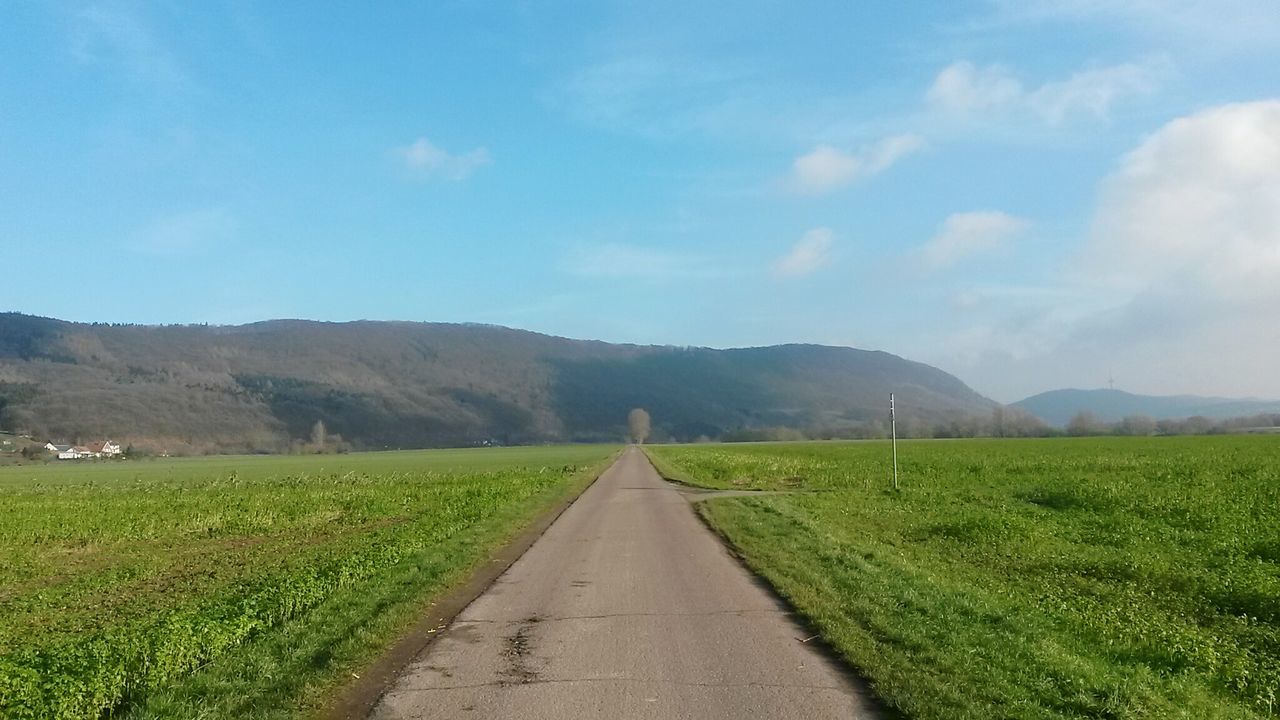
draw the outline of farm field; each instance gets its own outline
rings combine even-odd
[[[659,446],[646,448],[664,476],[704,487],[790,491],[784,494],[719,498],[698,504],[701,513],[736,549],[819,629],[826,640],[870,681],[879,697],[908,717],[922,720],[1008,718],[1271,718],[1280,712],[1280,445],[1275,437],[1228,437],[917,441],[900,443],[901,491],[891,490],[888,442]]]
[[[110,711],[113,717],[256,718],[297,717],[322,706],[328,694],[417,617],[429,599],[463,578],[539,512],[588,484],[615,453],[616,446],[564,446],[287,457],[230,457],[122,462],[56,463],[0,468],[0,691],[0,718],[96,718]]]

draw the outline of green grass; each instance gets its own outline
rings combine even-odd
[[[258,455],[161,458],[152,457],[134,461],[109,460],[43,461],[0,469],[0,490],[30,483],[57,484],[65,483],[80,484],[96,481],[113,482],[122,479],[151,481],[200,479],[235,474],[244,480],[259,480],[303,473],[344,473],[350,471],[383,474],[391,472],[427,470],[445,472],[496,470],[522,466],[536,467],[569,463],[610,453],[617,448],[595,445],[549,445],[518,447],[446,449],[423,451],[399,451],[322,455]]]
[[[33,444],[38,444],[32,441],[22,437],[8,433],[0,432],[0,467],[18,462],[22,459],[20,455],[21,451],[26,447]]]
[[[685,482],[719,488],[791,489],[793,494],[717,499],[700,505],[702,511],[755,568],[819,627],[826,639],[868,678],[885,703],[918,720],[1010,718],[1269,718],[1280,712],[1280,447],[1274,437],[925,441],[900,443],[902,491],[889,490],[889,445],[883,442],[649,447],[661,470]]]
[[[241,718],[295,717],[322,706],[329,692],[412,621],[429,599],[462,579],[540,511],[583,486],[600,471],[615,448],[580,446],[290,457],[254,457],[30,465],[0,469],[0,705],[0,718],[95,718],[108,711],[122,717]]]

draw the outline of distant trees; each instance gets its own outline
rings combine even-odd
[[[1254,415],[1231,418],[1219,422],[1215,428],[1219,431],[1268,431],[1275,432],[1274,428],[1280,428],[1280,413],[1262,413]]]
[[[1067,425],[1067,434],[1074,436],[1081,436],[1096,435],[1105,433],[1107,429],[1105,425],[1099,421],[1093,413],[1088,411],[1080,411],[1074,416],[1070,420]]]
[[[1213,420],[1203,416],[1193,416],[1188,418],[1184,421],[1186,430],[1189,434],[1208,434],[1214,432],[1215,428],[1215,424]]]
[[[343,439],[342,435],[335,433],[329,433],[323,421],[317,420],[312,426],[310,433],[309,441],[295,439],[289,444],[288,453],[293,454],[322,454],[345,453],[352,451],[352,445]]]
[[[311,443],[318,448],[324,448],[327,438],[327,432],[323,421],[317,419],[311,430]]]
[[[997,405],[993,410],[992,416],[991,435],[995,437],[1039,437],[1049,434],[1049,428],[1043,421],[1026,411],[1016,407]]]
[[[1144,414],[1129,415],[1114,423],[1105,422],[1089,412],[1081,411],[1076,414],[1067,425],[1067,434],[1076,436],[1099,435],[1143,436],[1160,435],[1207,435],[1238,432],[1280,432],[1280,413],[1267,413],[1222,419],[1213,419],[1203,416],[1195,416],[1177,419],[1156,419]]]
[[[990,416],[959,415],[945,422],[929,423],[919,417],[898,415],[898,438],[1028,437],[1093,436],[1121,435],[1126,436],[1181,435],[1234,433],[1280,433],[1280,413],[1268,413],[1218,420],[1197,416],[1174,420],[1156,420],[1146,415],[1130,415],[1117,422],[1108,422],[1087,411],[1078,412],[1066,428],[1052,427],[1018,407],[994,407]],[[887,437],[887,429],[879,419],[831,425],[817,424],[805,428],[777,425],[740,427],[721,432],[716,439],[723,442],[747,442],[848,439],[877,439]]]
[[[651,432],[651,421],[649,413],[645,410],[641,408],[633,408],[628,415],[628,424],[631,441],[637,444],[643,444],[649,436]]]
[[[1006,406],[998,404],[993,408],[992,417],[992,434],[996,437],[1006,437]]]
[[[1149,416],[1138,414],[1124,417],[1115,427],[1115,434],[1121,435],[1140,436],[1147,436],[1155,434],[1157,430],[1157,423],[1155,419]]]

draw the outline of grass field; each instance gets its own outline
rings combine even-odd
[[[1280,713],[1280,437],[1193,438],[920,441],[900,444],[902,491],[889,488],[889,445],[881,442],[651,447],[649,452],[666,475],[697,485],[796,491],[788,494],[718,499],[700,504],[701,510],[751,564],[817,625],[827,640],[869,679],[884,702],[919,720],[1014,718],[1268,718]]]
[[[584,486],[599,472],[616,448],[581,446],[285,457],[248,457],[120,462],[56,463],[0,469],[0,718],[99,718],[105,711],[126,718],[279,718],[301,716],[324,704],[328,694],[421,613],[424,603],[465,576],[540,511]]]

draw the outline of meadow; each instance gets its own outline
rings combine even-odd
[[[565,446],[288,457],[230,457],[122,462],[56,463],[0,468],[0,692],[0,718],[286,718],[322,709],[331,693],[416,618],[430,599],[463,579],[540,512],[584,487],[606,466],[616,447]]]
[[[649,447],[649,455],[667,477],[698,486],[785,491],[781,494],[716,499],[697,505],[710,524],[821,632],[825,640],[862,674],[886,705],[918,720],[1116,718],[1270,718],[1280,712],[1280,437],[1221,437],[915,441],[900,443],[901,490],[892,491],[888,442],[800,443]]]

